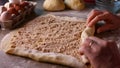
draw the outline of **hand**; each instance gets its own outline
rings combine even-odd
[[[103,32],[108,30],[112,30],[120,27],[120,17],[111,13],[107,11],[91,10],[93,11],[89,12],[91,13],[87,15],[89,15],[87,21],[87,26],[92,26],[99,22],[100,21],[105,21],[105,25],[102,26],[97,29],[97,33]]]
[[[95,37],[90,37],[85,40],[87,41],[85,41],[80,49],[80,53],[85,55],[88,59],[93,67],[94,68],[120,68],[120,55],[119,51],[115,42],[111,41],[105,41]],[[93,41],[95,42],[92,42]]]

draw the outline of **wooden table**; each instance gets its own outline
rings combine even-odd
[[[30,59],[17,56],[5,54],[4,52],[0,51],[0,68],[70,68],[68,67],[67,67],[59,65],[52,64],[40,62],[37,62]],[[90,6],[85,9],[86,10],[79,11],[67,10],[59,12],[48,12],[43,10],[42,5],[42,4],[44,0],[33,0],[36,1],[38,3],[35,9],[35,14],[31,14],[31,16],[32,18],[27,19],[29,20],[24,21],[24,23],[30,20],[31,19],[35,18],[37,16],[45,14],[52,14],[64,16],[73,16],[85,18],[87,17],[87,15],[93,7],[92,6],[94,5],[88,5]],[[114,34],[113,35],[115,34],[114,38],[112,37],[115,41],[117,41],[118,44],[120,44],[120,37],[119,39],[120,35],[120,30],[116,30],[117,34],[117,36],[115,32],[107,32],[99,35],[97,36],[102,37],[109,39],[107,38],[111,38],[111,37],[110,33]],[[8,33],[11,31],[13,30],[9,30],[1,31],[0,29],[0,40]],[[104,36],[105,33],[107,36]]]

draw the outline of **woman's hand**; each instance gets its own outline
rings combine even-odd
[[[107,11],[106,11],[92,10],[90,13],[89,15],[88,13],[87,26],[92,26],[99,22],[100,21],[105,21],[105,25],[102,26],[97,29],[97,33],[103,32],[108,30],[112,30],[120,27],[120,17],[111,13]]]
[[[120,68],[120,55],[119,51],[115,42],[111,41],[105,41],[95,37],[90,37],[85,40],[87,41],[85,41],[80,49],[80,53],[86,55],[87,58],[88,56],[88,59],[93,67],[94,68]]]

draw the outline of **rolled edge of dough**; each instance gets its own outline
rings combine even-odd
[[[91,36],[94,36],[95,30],[95,26],[91,26],[93,27],[86,27],[82,33],[81,36],[82,44],[85,40],[85,39]]]

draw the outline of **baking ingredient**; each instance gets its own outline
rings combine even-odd
[[[12,14],[7,11],[5,11],[1,14],[0,18],[1,22],[4,22],[10,20],[12,18]]]
[[[10,3],[16,4],[20,4],[20,0],[9,0]]]
[[[30,7],[30,3],[29,3],[25,1],[24,1],[20,3],[21,7],[27,9]]]
[[[8,9],[8,11],[10,14],[14,14],[15,16],[19,15],[18,11],[14,8],[12,7]]]
[[[64,10],[65,9],[65,5],[63,0],[45,0],[44,5],[43,3],[43,7],[45,10],[52,11],[57,11]]]
[[[16,10],[17,11],[19,12],[17,13],[21,13],[25,11],[25,9],[20,5],[16,5],[18,4],[14,5],[14,7]]]
[[[29,16],[31,12],[32,14],[32,10],[33,12],[35,5],[36,7],[36,2],[31,1],[27,1],[15,0],[9,0],[9,2],[5,3],[3,7],[2,5],[0,8],[0,15],[1,13],[0,20],[0,25],[2,30],[9,29],[16,27],[18,24],[19,23],[21,23],[28,14]],[[5,8],[5,10],[2,9]]]
[[[0,6],[0,16],[1,14],[2,13],[8,9],[3,6]]]
[[[65,3],[68,8],[75,10],[81,10],[85,8],[85,4],[84,4],[83,0],[65,0]]]
[[[12,7],[14,7],[14,5],[12,3],[8,2],[6,3],[5,3],[4,7],[6,7],[8,9]]]

